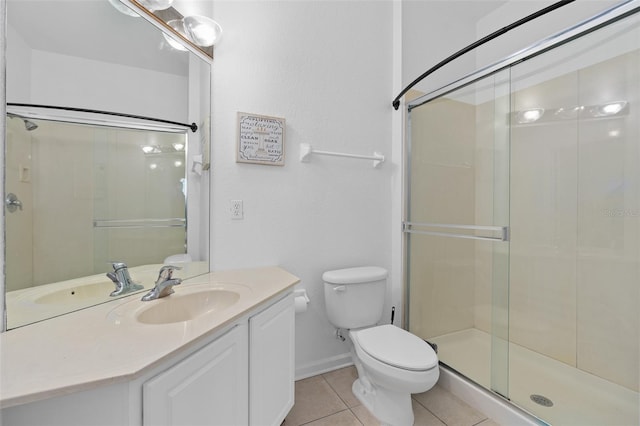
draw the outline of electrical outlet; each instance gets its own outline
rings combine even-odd
[[[243,219],[243,201],[241,200],[231,200],[230,205],[230,209],[231,219],[238,220]]]

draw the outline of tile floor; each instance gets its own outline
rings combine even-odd
[[[358,377],[355,367],[351,366],[320,375],[297,381],[295,385],[295,404],[285,420],[282,426],[297,426],[301,425],[318,426],[374,426],[379,424],[373,416],[360,403],[351,391],[352,382]],[[471,407],[447,391],[436,385],[433,389],[422,394],[413,395],[413,407],[415,418],[415,426],[497,426],[496,422]]]

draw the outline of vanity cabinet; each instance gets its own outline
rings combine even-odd
[[[294,404],[294,396],[295,350],[294,346],[295,320],[295,314],[293,296],[289,295],[262,312],[250,318],[249,323],[250,343],[249,381],[250,385],[249,394],[250,407],[249,412],[249,421],[251,426],[280,425]]]
[[[218,332],[182,350],[158,365],[129,380],[116,380],[108,384],[64,395],[2,409],[0,413],[0,423],[14,426],[41,425],[87,426],[91,425],[154,426],[216,425],[233,426],[253,425],[258,426],[279,426],[293,405],[294,399],[294,308],[293,293],[289,292],[285,295],[277,296],[232,321]]]
[[[294,306],[292,293],[257,314],[249,317],[248,323],[239,324],[219,338],[143,384],[143,426],[197,425],[224,426],[235,425],[276,426],[281,424],[294,403]]]
[[[248,414],[247,394],[249,386],[247,366],[248,359],[248,342],[247,325],[239,324],[223,335],[162,373],[143,384],[143,426],[196,425],[224,426],[247,424]]]

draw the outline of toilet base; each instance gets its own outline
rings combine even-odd
[[[410,393],[402,393],[371,385],[366,378],[364,381],[359,378],[353,383],[352,388],[353,393],[358,399],[377,419],[384,426],[412,426],[414,421],[414,416],[412,406]]]

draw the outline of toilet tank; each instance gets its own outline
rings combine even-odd
[[[353,329],[372,326],[378,323],[382,316],[386,292],[387,270],[382,267],[359,267],[328,271],[323,274],[326,311],[330,322],[337,328]]]

